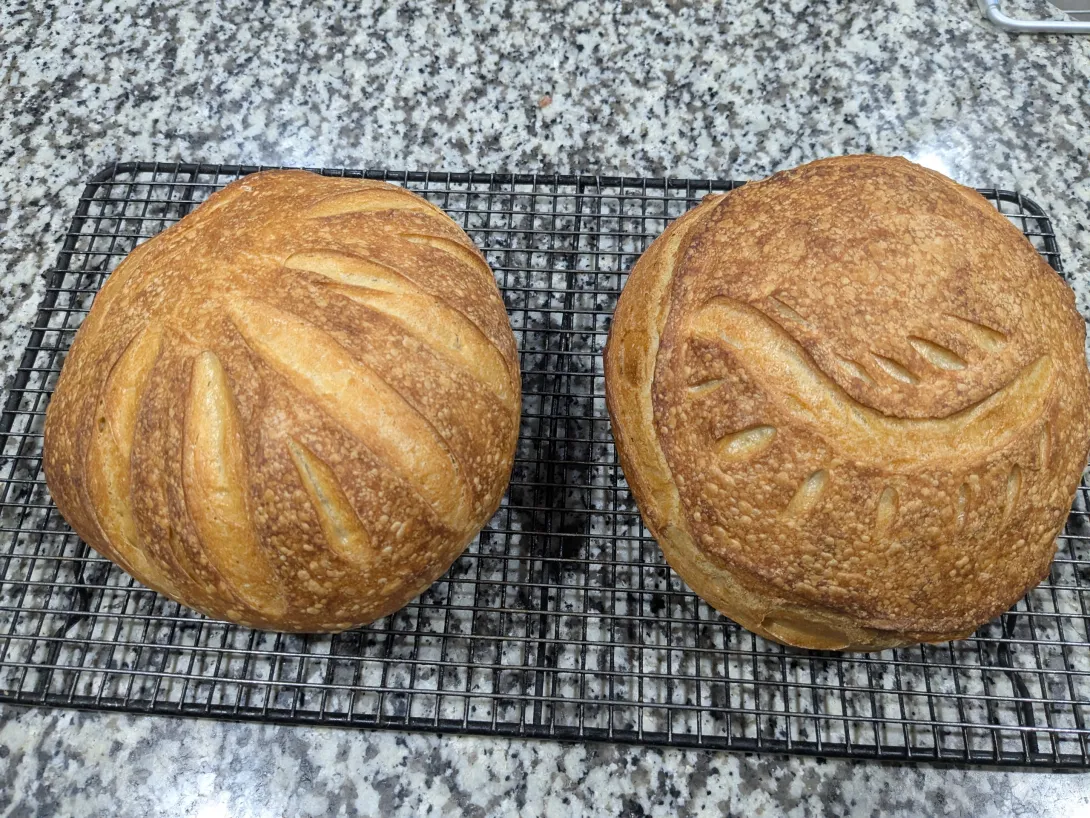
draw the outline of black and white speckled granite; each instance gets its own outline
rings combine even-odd
[[[84,2],[42,8],[14,0],[0,8],[0,376],[9,376],[42,292],[41,274],[52,262],[85,178],[110,160],[139,158],[423,169],[544,170],[752,178],[820,156],[862,151],[909,155],[970,184],[1014,186],[1048,207],[1085,314],[1090,310],[1090,38],[1012,38],[983,24],[972,1],[782,2],[742,5],[696,2],[367,3],[363,11],[345,11],[346,3],[256,4],[225,0],[204,8],[176,3]],[[1071,815],[1090,808],[1087,777],[859,764],[631,748],[461,739],[0,709],[0,815],[71,814],[279,815],[284,814],[652,814],[994,814]],[[1051,13],[1040,0],[1005,0],[1010,13]]]
[[[541,814],[553,818],[587,815],[661,816],[697,818],[716,816],[966,816],[1022,816],[1071,818],[1090,809],[1090,796],[1081,776],[949,769],[609,746],[360,732],[108,715],[4,711],[0,737],[0,815],[62,815],[76,817],[110,815],[171,815],[197,818],[372,815],[505,817]]]

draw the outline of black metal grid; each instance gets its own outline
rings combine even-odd
[[[561,176],[321,171],[400,182],[442,206],[477,241],[495,270],[519,344],[524,386],[522,430],[513,478],[504,505],[463,557],[420,599],[375,625],[336,636],[271,635],[204,619],[143,588],[80,542],[52,506],[40,472],[43,412],[67,348],[103,279],[134,245],[181,218],[215,189],[259,167],[127,162],[109,167],[87,184],[65,242],[0,422],[0,701],[109,710],[515,736],[603,740],[872,758],[1087,767],[1090,697],[1090,565],[1087,488],[1081,488],[1050,577],[1006,615],[961,642],[855,655],[800,651],[765,642],[717,614],[681,584],[642,525],[617,463],[604,403],[601,352],[617,294],[637,256],[668,223],[709,193],[730,189],[735,183]],[[980,191],[1022,229],[1057,272],[1062,269],[1052,228],[1041,208],[1015,193],[995,189]]]

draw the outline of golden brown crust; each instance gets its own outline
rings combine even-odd
[[[792,645],[833,649],[872,649],[962,636],[1009,607],[1045,576],[1090,447],[1090,380],[1083,353],[1084,326],[1068,289],[1014,226],[976,193],[902,159],[848,157],[819,161],[707,201],[670,227],[639,260],[619,301],[606,351],[607,399],[622,466],[649,527],[677,572],[709,603],[757,633]]]
[[[403,606],[441,575],[498,507],[512,467],[519,422],[520,384],[515,342],[492,273],[471,241],[442,211],[406,190],[379,182],[325,178],[301,171],[271,171],[246,177],[220,191],[183,221],[133,251],[105,283],[72,346],[46,414],[44,469],[55,503],[82,539],[147,585],[209,615],[259,627],[293,631],[335,631],[372,621]]]

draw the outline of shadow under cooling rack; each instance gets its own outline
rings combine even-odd
[[[215,190],[258,167],[127,162],[106,168],[87,185],[47,288],[40,314],[0,421],[0,700],[22,704],[512,736],[602,740],[874,758],[1087,767],[1090,696],[1090,587],[1086,487],[1081,487],[1050,577],[1009,613],[961,642],[860,655],[797,651],[766,642],[715,613],[681,584],[644,528],[617,463],[605,407],[601,352],[617,295],[633,262],[666,225],[709,193],[731,189],[735,183],[594,177],[320,170],[324,174],[384,179],[406,185],[445,209],[483,249],[497,276],[519,345],[524,394],[522,428],[513,478],[504,504],[466,553],[434,587],[400,612],[365,628],[334,636],[297,636],[257,632],[200,617],[138,585],[79,541],[53,508],[41,474],[41,431],[45,407],[71,339],[107,275],[136,244],[180,219]],[[1038,206],[1013,192],[980,191],[1025,233],[1057,272],[1061,267],[1051,224]]]

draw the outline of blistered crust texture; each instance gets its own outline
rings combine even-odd
[[[107,280],[71,347],[46,415],[44,454],[46,479],[58,509],[86,542],[146,585],[206,614],[260,628],[290,631],[337,631],[375,620],[403,606],[440,577],[497,509],[510,475],[519,425],[520,385],[515,343],[492,272],[469,238],[442,211],[406,190],[379,182],[325,178],[303,171],[271,171],[245,177],[223,189],[181,222],[134,250]]]
[[[1012,605],[1045,577],[1087,458],[1090,434],[1090,381],[1083,350],[1085,330],[1071,292],[1016,228],[977,193],[903,159],[857,156],[818,161],[708,200],[673,224],[638,261],[619,300],[606,351],[607,399],[622,466],[643,515],[671,564],[698,594],[749,629],[786,644],[826,649],[872,649],[965,636]]]

